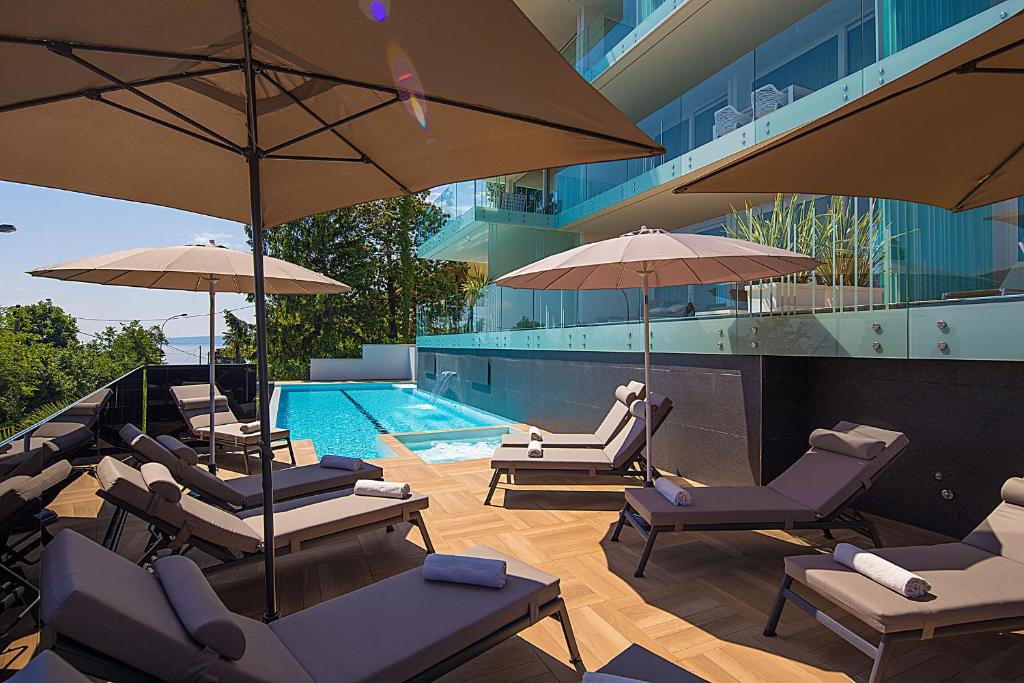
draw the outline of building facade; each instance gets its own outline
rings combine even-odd
[[[657,438],[658,466],[710,484],[767,483],[803,451],[809,429],[848,418],[906,431],[914,446],[869,500],[877,512],[953,534],[967,528],[998,499],[998,482],[1018,471],[1021,454],[1005,428],[1024,419],[1024,252],[1024,201],[1017,199],[959,214],[905,202],[865,197],[672,195],[680,177],[737,151],[818,118],[929,61],[1024,9],[1024,0],[570,0],[566,2],[519,0],[520,7],[581,74],[667,150],[663,157],[575,166],[454,184],[435,191],[450,220],[419,252],[425,258],[465,261],[492,278],[553,253],[632,230],[641,225],[746,238],[804,251],[825,261],[815,274],[771,281],[653,290],[651,343],[655,356],[654,390],[672,397],[677,407]],[[462,401],[552,429],[590,429],[603,412],[615,385],[638,375],[642,347],[639,291],[534,292],[489,286],[473,302],[419,311],[419,382],[428,389],[443,370],[456,371],[446,390]],[[1021,90],[1008,82],[1006,106],[1019,106]],[[893,505],[893,493],[914,490],[913,504]],[[977,128],[948,134],[983,135]]]

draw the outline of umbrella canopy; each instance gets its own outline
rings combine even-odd
[[[641,289],[643,293],[644,353],[644,374],[648,397],[645,406],[647,482],[651,482],[653,469],[650,357],[649,288],[654,287],[720,283],[772,278],[816,268],[820,262],[804,255],[782,249],[724,237],[670,232],[644,227],[616,238],[588,244],[550,256],[497,279],[496,284],[507,287],[540,290]]]
[[[387,0],[338,2],[331,0],[177,0],[143,4],[132,0],[82,0],[58,5],[34,0],[0,0],[0,62],[8,66],[0,71],[0,179],[10,180],[162,205],[252,223],[255,317],[265,538],[274,538],[263,264],[264,228],[328,209],[416,191],[455,181],[542,168],[665,153],[661,148],[587,84],[510,0]],[[266,620],[277,618],[273,543],[265,544]]]
[[[828,115],[688,175],[675,193],[798,193],[880,197],[929,204],[957,212],[1020,196],[1024,186],[1024,119],[1017,105],[1024,83],[1024,14],[1017,14],[932,61],[880,87]]]
[[[209,293],[209,470],[216,473],[216,431],[215,422],[216,404],[215,301],[217,292],[238,293],[252,293],[256,291],[252,254],[225,248],[212,242],[208,244],[134,249],[77,260],[29,271],[29,275],[69,281],[170,290],[205,291]],[[270,294],[337,294],[350,292],[349,286],[303,267],[273,257],[264,257],[263,280],[266,292]]]
[[[29,271],[29,275],[68,281],[169,290],[208,292],[210,279],[216,281],[216,291],[223,293],[253,293],[255,289],[252,254],[214,245],[195,245],[131,249],[72,261]],[[346,293],[351,290],[347,285],[295,264],[271,257],[264,257],[264,281],[267,294],[323,294]]]

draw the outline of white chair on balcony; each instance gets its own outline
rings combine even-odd
[[[733,105],[728,105],[714,112],[714,117],[715,121],[714,128],[714,138],[718,138],[743,126],[751,122],[751,116],[749,111],[743,111],[737,110]]]

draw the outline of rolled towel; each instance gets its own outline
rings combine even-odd
[[[320,467],[355,471],[360,469],[364,463],[361,459],[357,458],[333,455],[324,455],[320,461]]]
[[[501,560],[464,556],[433,553],[427,556],[423,565],[423,578],[428,581],[438,581],[474,585],[495,588],[502,588],[506,582],[506,562]]]
[[[875,554],[846,543],[838,543],[832,556],[835,561],[850,568],[881,585],[908,598],[921,598],[931,590],[931,585],[923,578]]]
[[[690,506],[692,503],[692,497],[688,491],[672,481],[664,477],[660,477],[655,482],[654,488],[665,498],[670,501],[673,505],[680,506]]]
[[[251,421],[253,422],[240,423],[239,425],[240,431],[244,434],[255,433],[260,431],[260,421]]]
[[[542,434],[540,430],[536,426],[531,426],[528,431],[530,440],[539,442],[542,441]]]
[[[543,442],[535,441],[531,441],[527,448],[527,453],[528,457],[533,458],[539,458],[543,457],[543,448],[541,444]]]
[[[647,683],[639,679],[630,678],[616,675],[598,672],[588,672],[583,675],[582,683]]]
[[[380,497],[400,499],[407,497],[411,491],[410,485],[406,483],[369,480],[358,480],[354,486],[354,494],[363,496]]]

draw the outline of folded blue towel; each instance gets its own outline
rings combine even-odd
[[[360,469],[364,463],[361,459],[349,457],[333,455],[324,455],[320,461],[320,466],[323,467],[355,471]]]
[[[475,585],[493,588],[502,588],[506,581],[506,561],[500,560],[454,555],[449,555],[433,553],[426,557],[423,567],[423,576],[425,580]]]

